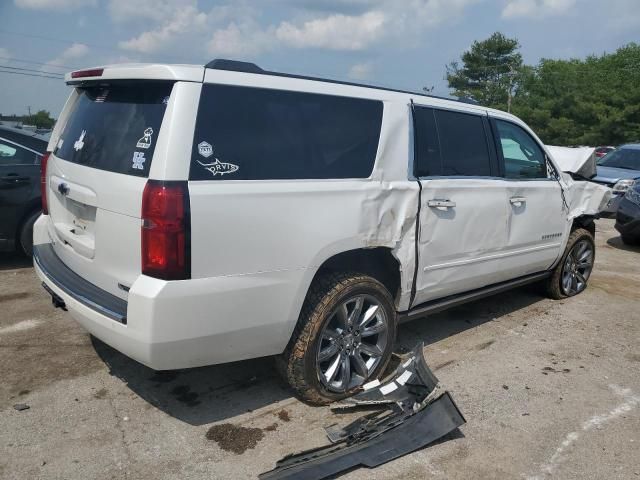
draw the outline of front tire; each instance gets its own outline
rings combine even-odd
[[[546,281],[546,287],[547,293],[550,298],[558,300],[576,295],[585,290],[595,261],[595,244],[593,236],[590,232],[582,228],[578,228],[572,232],[568,239],[565,251],[560,261],[553,271],[551,276]]]
[[[319,277],[311,287],[303,306],[298,323],[287,348],[278,361],[281,373],[300,398],[312,404],[323,405],[349,396],[366,382],[379,376],[385,369],[391,357],[396,336],[397,322],[393,300],[387,289],[378,281],[370,276],[359,274],[330,273]]]

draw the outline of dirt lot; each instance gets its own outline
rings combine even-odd
[[[119,479],[254,478],[285,454],[325,443],[322,427],[337,421],[327,408],[311,408],[296,400],[276,376],[269,359],[160,374],[143,367],[88,336],[66,313],[54,309],[27,262],[9,255],[0,258],[0,479]],[[424,340],[427,361],[452,394],[469,422],[445,441],[375,469],[350,472],[346,479],[503,478],[619,479],[640,478],[640,251],[622,245],[610,219],[598,222],[596,267],[587,292],[573,299],[556,302],[545,299],[532,288],[521,289],[402,326],[400,346],[409,347]],[[31,408],[17,412],[13,404],[26,404]]]

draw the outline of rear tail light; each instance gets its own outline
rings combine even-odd
[[[71,74],[71,78],[80,78],[91,77],[102,76],[104,69],[100,68],[101,69],[92,69],[77,71],[72,72]]]
[[[149,276],[166,280],[181,280],[190,278],[190,225],[189,198],[187,182],[179,181],[164,181],[148,180],[144,190],[142,204],[142,231],[141,235],[142,257],[142,273]]]
[[[47,152],[42,156],[41,161],[40,183],[42,212],[44,215],[48,215],[48,210],[47,187],[47,168],[48,162],[51,152]]]

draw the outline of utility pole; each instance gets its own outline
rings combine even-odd
[[[512,65],[510,65],[509,68],[508,76],[509,82],[508,88],[507,111],[509,113],[511,113],[512,100],[513,96],[513,89],[514,75],[515,77],[516,73],[514,70]]]

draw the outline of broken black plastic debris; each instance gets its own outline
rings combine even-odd
[[[341,428],[336,425],[327,426],[327,435],[332,444],[315,449],[288,456],[277,462],[276,468],[259,476],[260,480],[285,479],[308,480],[320,480],[360,466],[373,468],[419,449],[441,438],[465,423],[465,419],[448,392],[440,393],[438,381],[428,367],[422,353],[423,345],[419,344],[411,353],[402,358],[394,374],[382,382],[374,381],[364,386],[362,392],[334,404],[331,409],[338,410],[367,406],[378,406],[380,410],[368,414]]]
[[[18,411],[21,411],[25,410],[30,409],[30,406],[26,404],[22,403],[18,404],[13,405],[13,408]]]

